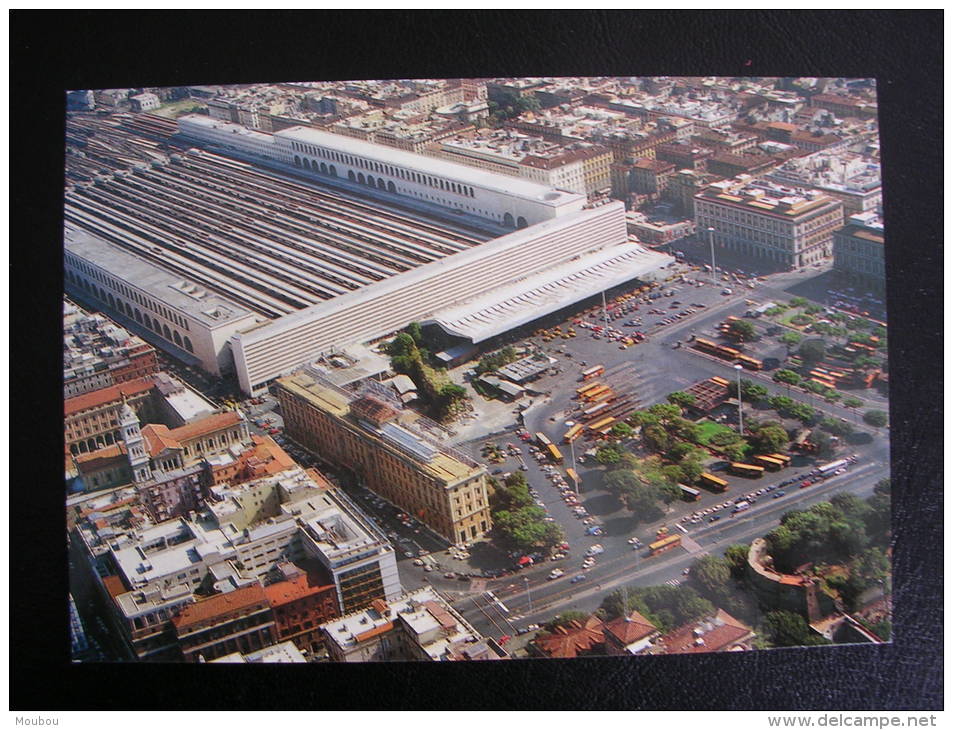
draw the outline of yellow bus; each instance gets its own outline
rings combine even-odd
[[[563,438],[563,443],[570,443],[574,441],[581,434],[585,424],[577,423],[566,432]]]
[[[563,464],[563,456],[555,445],[549,442],[547,449],[552,460],[557,464]]]
[[[599,387],[605,387],[599,382],[591,382],[581,387],[576,389],[576,393],[578,398],[584,398],[586,394]]]
[[[743,366],[744,368],[757,371],[762,369],[763,365],[762,361],[745,355],[738,355],[736,358],[737,362]]]
[[[599,431],[603,428],[607,426],[611,426],[616,419],[610,416],[601,419],[589,425],[588,428],[593,431]]]
[[[736,462],[734,462],[729,465],[729,470],[736,475],[752,478],[758,478],[763,476],[765,470],[764,467]]]
[[[700,476],[699,479],[702,484],[715,490],[721,492],[726,491],[728,487],[728,482],[704,471]]]
[[[784,467],[784,464],[778,460],[766,455],[757,455],[753,457],[753,461],[758,465],[763,467],[770,471],[778,471]]]
[[[650,556],[655,556],[661,553],[679,546],[681,543],[681,535],[673,534],[656,541],[649,545]]]
[[[772,453],[767,455],[769,457],[782,463],[784,467],[790,466],[791,458],[789,455],[777,453]]]
[[[579,483],[579,478],[577,472],[572,468],[568,468],[564,471],[566,471],[567,476],[572,482],[574,486],[578,489]]]
[[[730,384],[728,380],[717,376],[710,378],[710,381],[716,384],[728,387]]]
[[[548,437],[546,437],[544,433],[539,432],[534,435],[537,441],[541,447],[547,447],[552,444]]]
[[[585,400],[590,402],[606,394],[611,392],[609,387],[605,385],[601,385],[586,393],[582,396]]]

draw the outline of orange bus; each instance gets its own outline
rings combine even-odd
[[[720,492],[725,492],[728,488],[728,482],[704,471],[700,476],[699,479],[702,484]]]
[[[602,383],[597,382],[593,382],[583,386],[577,389],[576,392],[578,398],[585,398],[586,394],[587,394],[595,389],[600,387],[604,387]]]
[[[583,380],[586,381],[599,376],[604,373],[605,369],[603,365],[597,365],[588,368],[582,371],[581,375]]]

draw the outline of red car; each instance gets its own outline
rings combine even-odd
[[[275,427],[272,427],[268,429],[268,433],[271,435],[276,435],[280,433],[280,429],[279,429]]]

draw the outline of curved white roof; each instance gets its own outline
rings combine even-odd
[[[517,283],[440,312],[426,322],[439,324],[448,333],[467,338],[476,343],[490,338],[605,290],[636,278],[646,276],[674,261],[673,257],[645,249],[635,244],[623,244],[585,255],[527,278]]]

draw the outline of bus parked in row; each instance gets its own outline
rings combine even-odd
[[[763,467],[769,471],[780,471],[784,466],[782,462],[772,457],[765,455],[755,455],[752,460],[759,466]]]
[[[596,365],[586,369],[582,371],[581,376],[583,381],[587,381],[592,379],[601,375],[605,372],[604,366],[600,365]]]
[[[704,472],[700,475],[699,479],[702,484],[718,492],[723,492],[727,490],[729,485],[727,481],[706,472]]]
[[[743,476],[750,478],[759,478],[763,476],[765,469],[764,467],[736,462],[732,462],[729,466],[729,470],[736,475]]]

